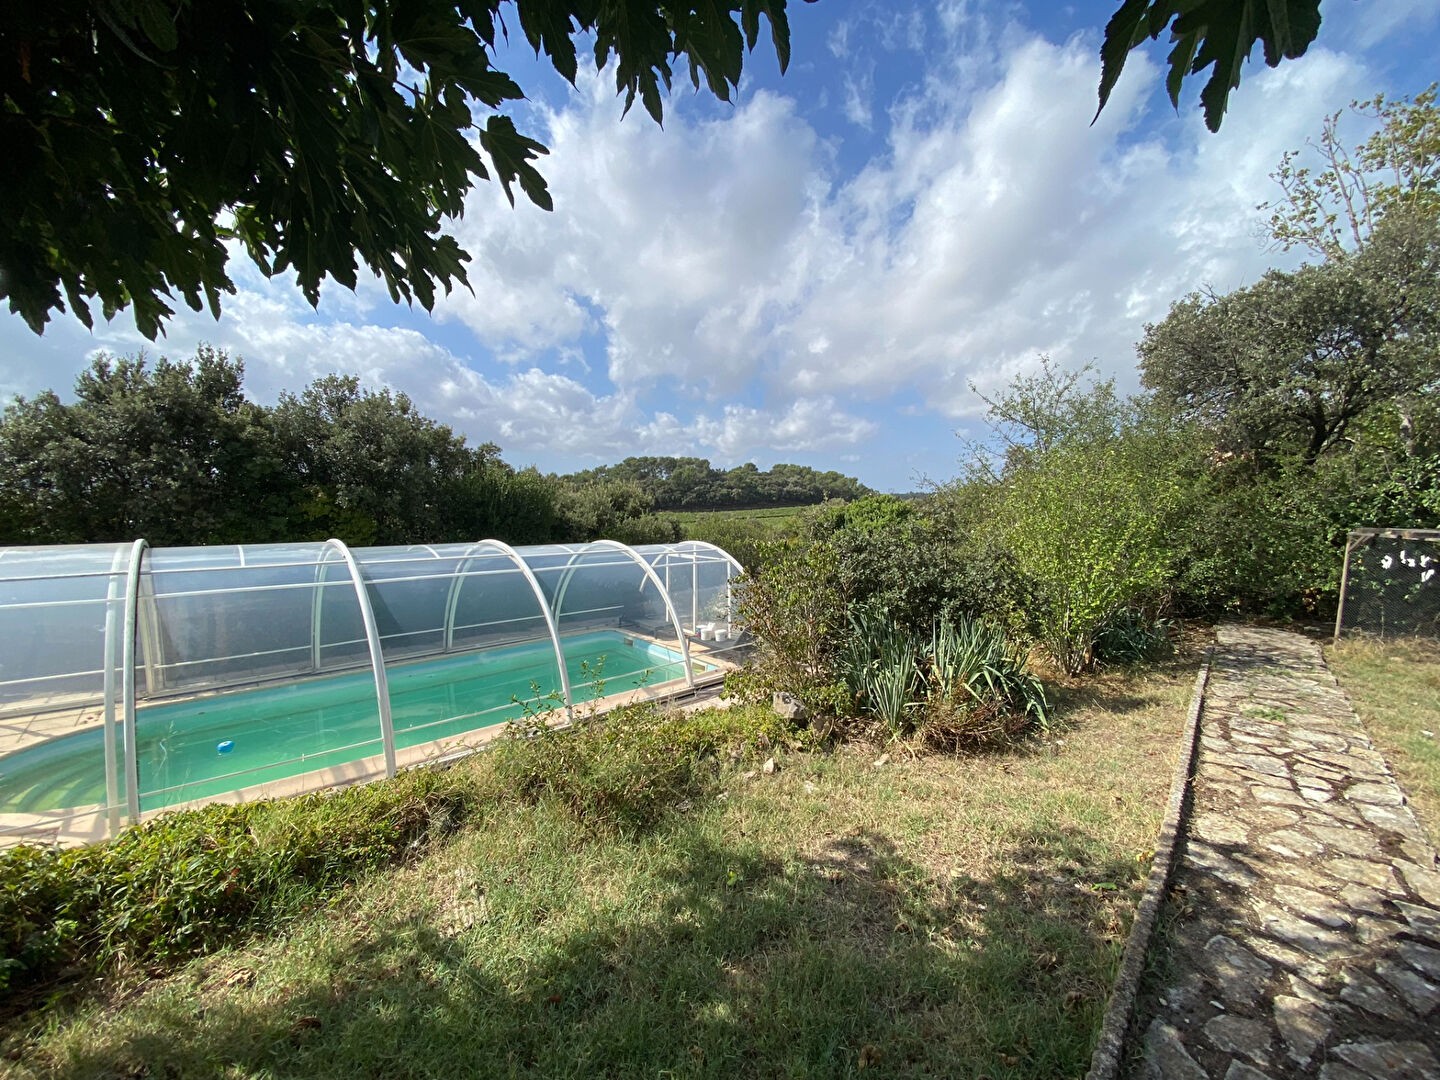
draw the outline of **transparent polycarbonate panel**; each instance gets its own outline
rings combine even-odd
[[[558,664],[541,603],[522,568],[503,547],[486,543],[409,549],[368,549],[357,553],[380,627],[390,686],[391,714],[398,748],[435,740],[458,740],[522,715],[522,702],[545,701],[552,693],[563,704]],[[419,654],[452,653],[443,659],[417,660]]]
[[[313,666],[312,617],[322,544],[302,548],[290,545],[152,550],[149,554],[140,581],[140,618],[136,633],[142,669],[138,684],[144,696],[151,697],[310,672]]]
[[[121,613],[131,551],[130,545],[95,545],[80,547],[6,549],[0,553],[0,715],[26,714],[51,708],[88,705],[103,701],[106,616]]]
[[[706,651],[718,653],[728,652],[739,644],[740,632],[735,620],[733,580],[738,575],[733,561],[722,549],[698,542],[686,542],[673,545],[646,545],[635,548],[663,580],[686,630]]]
[[[459,560],[455,558],[439,558],[434,548],[418,546],[409,548],[394,547],[353,549],[367,588],[385,656],[389,660],[443,651],[445,644],[445,619],[450,586]]]
[[[489,547],[476,547],[470,556],[460,561],[453,602],[452,625],[453,649],[464,650],[527,641],[551,641],[541,601],[519,566],[508,554]]]
[[[314,617],[314,638],[318,655],[317,666],[321,671],[370,666],[370,653],[358,599],[348,565],[337,550],[329,549],[317,572],[317,579],[324,587],[318,594]]]
[[[559,566],[545,566],[543,578],[554,587],[554,611],[563,638],[604,628],[614,628],[669,647],[676,659],[658,663],[652,675],[652,683],[668,682],[684,677],[684,668],[679,659],[683,646],[668,613],[663,594],[646,572],[646,566],[625,550],[597,545],[569,554]],[[572,673],[572,687],[580,699],[582,685],[597,689],[602,682],[607,693],[613,689],[609,684],[611,662],[600,654],[587,658],[578,678]]]
[[[118,824],[123,794],[119,786],[118,725],[124,715],[118,704],[124,599],[132,545],[0,549],[0,714],[6,721],[0,728],[0,842],[27,840],[48,844],[62,821],[68,831],[95,839],[105,836],[112,818]],[[115,705],[106,726],[106,689]]]
[[[344,673],[317,673],[316,658],[325,659],[320,630],[359,625],[358,600],[345,563],[333,547],[317,544],[206,549],[162,549],[151,552],[141,577],[137,681],[147,696],[138,711],[136,748],[141,809],[150,810],[339,766],[381,753],[378,701],[369,665]],[[361,633],[361,656],[368,660]]]

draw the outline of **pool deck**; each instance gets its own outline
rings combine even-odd
[[[57,847],[83,845],[107,839],[125,818],[123,808],[111,811],[99,803],[41,814],[0,813],[0,849],[25,842]],[[299,795],[380,778],[385,774],[384,755],[374,755],[348,763],[142,813],[142,822],[172,810],[190,809],[213,803],[237,803]],[[95,704],[78,705],[72,700],[60,707],[0,720],[0,758],[17,750],[103,724],[103,707]],[[442,763],[480,750],[507,730],[503,721],[464,734],[395,750],[397,770]],[[631,690],[575,705],[572,713],[592,717],[635,702],[663,700],[685,694],[692,689],[681,679]],[[726,656],[737,648],[736,642],[715,643],[689,639],[690,656],[713,666],[714,670],[695,676],[694,688],[716,685],[737,665]],[[675,641],[626,629],[624,633],[673,650]],[[563,709],[557,709],[562,725],[570,722]]]

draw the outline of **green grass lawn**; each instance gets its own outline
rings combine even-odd
[[[1416,639],[1381,642],[1356,638],[1326,649],[1327,660],[1376,743],[1391,764],[1415,812],[1433,842],[1440,843],[1440,643]]]
[[[1012,752],[972,758],[923,756],[853,744],[829,751],[766,746],[721,762],[717,781],[668,807],[653,826],[633,834],[585,830],[559,801],[500,799],[477,822],[411,865],[377,875],[321,910],[156,978],[135,972],[90,995],[9,1022],[0,1066],[16,1076],[206,1076],[825,1077],[1081,1077],[1085,1071],[1161,818],[1194,667],[1180,662],[1141,673],[1113,673],[1055,694],[1059,728]],[[496,769],[487,753],[460,767]]]

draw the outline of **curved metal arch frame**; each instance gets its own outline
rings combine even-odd
[[[357,598],[370,655],[378,705],[386,776],[393,777],[397,770],[393,724],[388,687],[388,681],[378,627],[365,583],[358,563],[352,551],[343,541],[332,538],[324,542],[316,564],[324,565],[326,552],[335,551],[341,555],[348,569]]]
[[[699,588],[698,564],[693,557],[700,552],[707,551],[719,554],[727,564],[726,581],[727,609],[730,604],[731,569],[743,575],[745,569],[733,556],[722,548],[707,541],[689,540],[663,546],[665,584],[668,591],[670,580],[671,558],[689,556],[688,563],[691,570],[692,624],[698,623],[699,616],[698,605]],[[685,562],[678,564],[683,567]]]
[[[516,550],[506,542],[493,539],[484,539],[468,547],[458,564],[446,603],[444,630],[445,649],[449,652],[453,643],[454,622],[465,566],[477,557],[477,549],[489,548],[507,557],[516,567],[531,588],[546,624],[555,654],[567,715],[573,715],[573,695],[554,611],[546,600],[541,586],[533,571]]]
[[[706,541],[694,540],[687,540],[671,546],[675,549],[704,549],[721,555],[737,573],[745,573],[744,567],[729,553],[717,545]]]
[[[121,657],[122,703],[123,714],[122,720],[125,790],[128,820],[133,824],[140,819],[135,671],[135,646],[138,631],[139,589],[142,563],[149,548],[147,541],[142,538],[134,541],[128,566],[122,622]]]
[[[633,548],[618,541],[601,539],[589,543],[572,555],[566,564],[556,592],[555,610],[562,610],[564,596],[575,570],[575,561],[585,555],[592,553],[597,549],[621,551],[640,568],[649,582],[653,584],[662,600],[674,628],[681,647],[684,672],[687,687],[693,687],[695,683],[688,638],[674,606],[668,590],[651,565]]]

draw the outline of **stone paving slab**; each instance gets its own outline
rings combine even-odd
[[[1173,885],[1165,987],[1139,1018],[1139,1052],[1128,1075],[1146,1080],[1274,1080],[1312,1077],[1331,1080],[1440,1080],[1440,865],[1382,756],[1375,749],[1323,660],[1319,645],[1291,632],[1225,625],[1219,629],[1203,711],[1192,817]]]

